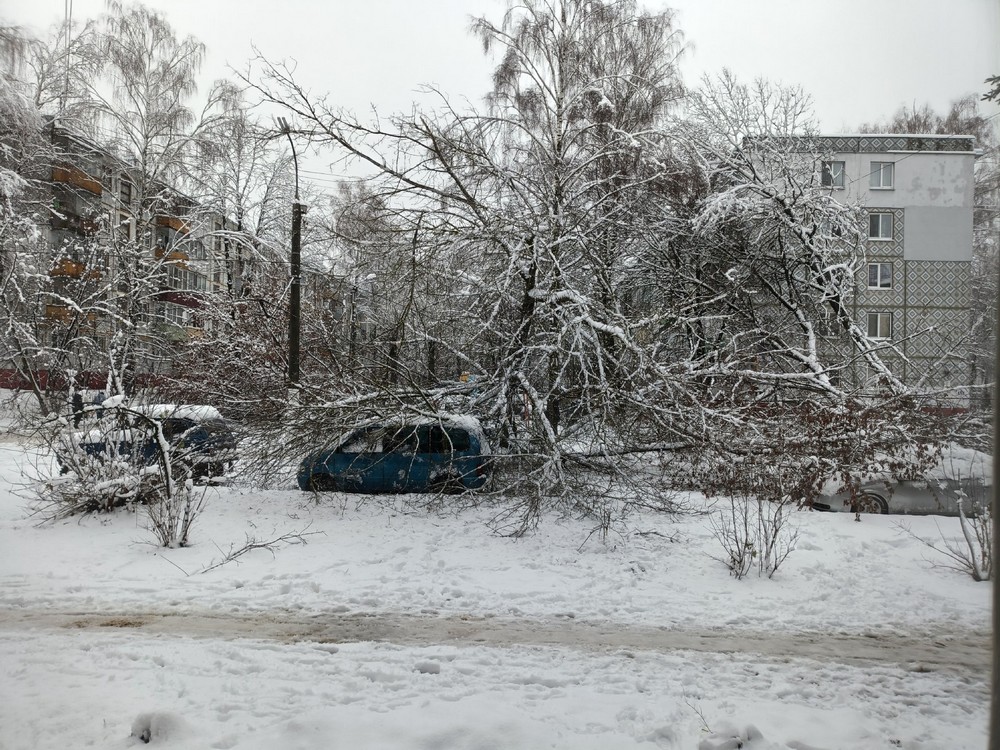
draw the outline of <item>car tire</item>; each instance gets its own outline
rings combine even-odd
[[[875,493],[869,492],[862,492],[858,497],[856,501],[852,504],[851,511],[856,513],[875,514],[888,514],[889,510],[887,500],[883,497]]]
[[[446,474],[437,477],[429,483],[429,492],[437,494],[458,494],[462,492],[466,489],[459,477],[453,474]]]
[[[309,477],[308,486],[311,491],[316,492],[334,491],[336,488],[335,480],[328,474],[315,474]]]

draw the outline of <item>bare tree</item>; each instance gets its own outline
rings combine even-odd
[[[263,98],[289,108],[300,128],[315,140],[344,149],[380,172],[378,191],[392,206],[397,251],[407,284],[392,296],[401,304],[393,322],[388,358],[401,340],[425,337],[441,351],[454,351],[475,380],[474,408],[488,417],[505,449],[526,458],[520,475],[536,495],[561,497],[567,490],[567,460],[614,472],[620,461],[608,459],[608,451],[620,452],[624,433],[617,426],[636,407],[656,421],[671,422],[681,413],[671,389],[673,367],[657,360],[638,339],[647,322],[631,320],[623,302],[621,279],[627,275],[634,244],[654,237],[647,222],[653,182],[670,171],[660,160],[656,122],[681,92],[675,61],[681,45],[670,14],[642,14],[633,2],[589,3],[568,1],[526,3],[511,9],[499,25],[479,18],[472,29],[499,58],[487,112],[457,111],[442,96],[442,112],[395,119],[393,128],[370,127],[307,96],[283,66],[264,64],[265,76],[254,84]],[[426,296],[419,276],[429,277],[443,294]],[[440,321],[461,321],[461,336],[449,335]],[[429,398],[412,398],[410,408],[427,409]],[[419,383],[409,373],[399,382]]]

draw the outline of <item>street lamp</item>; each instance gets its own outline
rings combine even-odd
[[[287,136],[292,150],[295,175],[295,192],[292,207],[292,224],[290,266],[291,279],[290,294],[289,327],[288,379],[291,388],[298,388],[300,377],[300,327],[301,305],[301,218],[305,208],[300,202],[299,189],[299,173],[297,155],[289,124],[284,117],[278,117],[277,121],[281,131]]]

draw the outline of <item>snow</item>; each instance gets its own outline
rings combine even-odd
[[[221,421],[223,419],[221,414],[215,406],[201,405],[153,404],[145,406],[138,406],[132,407],[138,412],[154,419],[165,419],[171,417],[175,417],[179,419],[188,419],[195,422]]]
[[[191,548],[154,547],[141,510],[38,525],[18,493],[19,467],[35,460],[29,447],[7,441],[0,447],[0,749],[169,747],[173,748],[383,748],[468,750],[653,748],[719,750],[740,735],[747,750],[978,749],[985,745],[989,696],[990,587],[946,568],[893,517],[798,512],[799,543],[775,577],[734,580],[714,557],[722,554],[707,515],[635,517],[631,529],[600,539],[585,520],[547,518],[536,533],[516,541],[489,533],[490,508],[443,514],[414,509],[404,497],[378,502],[369,497],[225,486],[207,487],[206,509],[195,523]],[[959,535],[957,518],[905,518],[906,525],[918,536]],[[303,536],[202,572],[251,540],[265,541],[296,533]]]

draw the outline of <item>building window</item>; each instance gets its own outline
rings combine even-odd
[[[191,258],[195,260],[206,260],[207,255],[203,241],[197,240],[188,242],[187,249]]]
[[[155,246],[158,248],[167,249],[171,247],[174,239],[175,231],[168,227],[157,227],[155,231]]]
[[[889,213],[871,213],[869,217],[869,235],[869,239],[890,240],[893,238],[893,216]]]
[[[892,337],[892,323],[893,315],[889,312],[869,312],[867,316],[868,337],[874,339],[888,339]]]
[[[224,227],[223,222],[215,220],[213,230],[212,247],[215,257],[222,257],[223,244],[222,239],[222,234]]]
[[[827,220],[821,220],[818,226],[818,233],[821,238],[829,239],[842,238],[843,233],[840,225]]]
[[[893,181],[894,177],[894,162],[871,162],[870,179],[870,188],[875,189],[892,189],[894,185]]]
[[[127,206],[131,205],[132,199],[132,184],[126,179],[122,178],[120,181],[119,192],[119,199],[122,205]]]
[[[131,219],[127,214],[119,213],[116,222],[118,238],[120,242],[126,243],[131,242],[133,238],[132,223]]]
[[[824,187],[841,188],[845,187],[845,161],[822,161],[821,185]]]
[[[181,326],[186,325],[190,318],[190,311],[179,305],[171,303],[165,303],[158,309],[158,315],[165,323]]]
[[[892,263],[868,263],[868,289],[891,289],[893,285],[892,280]]]

